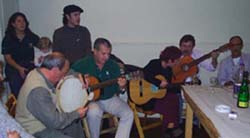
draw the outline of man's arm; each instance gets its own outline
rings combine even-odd
[[[60,41],[59,36],[60,34],[56,31],[58,30],[56,30],[53,35],[53,42],[52,51],[55,52],[61,52]]]
[[[156,70],[156,64],[155,64],[151,61],[143,68],[144,78],[144,79],[152,83],[158,87],[160,87],[161,81],[161,80],[155,78],[155,76],[154,72],[156,72],[153,70]]]
[[[86,36],[85,36],[86,38],[86,42],[85,43],[86,47],[85,51],[82,51],[86,53],[83,55],[90,55],[92,50],[92,49],[91,45],[92,47],[91,40],[91,35],[88,29],[85,27],[86,31]]]
[[[213,58],[214,61],[211,60],[213,59],[205,59],[207,60],[205,60],[198,65],[208,71],[212,72],[215,71],[216,68],[214,68],[218,66],[216,64],[217,60],[217,58],[215,62],[215,58],[214,60]],[[202,56],[204,55],[200,52],[200,51],[195,49],[192,54],[192,56],[194,59],[195,60],[201,57]]]
[[[211,61],[212,59],[211,64],[213,65],[214,69],[216,69],[218,64],[218,57],[220,53],[215,51],[214,50],[211,54]]]
[[[4,107],[4,106],[0,101],[0,138],[2,138],[1,135],[2,133],[4,137],[8,137],[6,136],[7,134],[5,133],[10,132],[16,132],[14,131],[18,132],[19,135],[23,138],[35,138],[32,135],[27,133],[22,127],[14,118],[10,116]],[[5,121],[2,121],[3,120]]]
[[[69,125],[75,120],[79,118],[80,118],[80,114],[75,111],[74,111],[70,113],[61,113],[57,110],[56,106],[53,102],[48,90],[44,88],[40,87],[39,87],[32,90],[28,97],[27,103],[27,107],[28,109],[32,114],[34,116],[43,123],[46,127],[58,129],[62,129]]]

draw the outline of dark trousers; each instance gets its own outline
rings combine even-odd
[[[21,77],[18,71],[11,68],[6,68],[5,72],[10,86],[11,91],[17,99],[19,92],[19,91],[24,81],[24,78]]]
[[[170,123],[174,123],[174,127],[178,127],[179,125],[179,102],[178,95],[175,93],[168,92],[165,97],[161,99],[157,99],[153,111],[159,113],[163,115],[163,129],[166,129],[168,124]]]
[[[14,69],[14,68],[7,64],[5,69],[5,73],[10,86],[11,91],[14,95],[17,98],[21,87],[25,79],[25,76],[24,78],[19,74],[18,70]],[[34,65],[32,64],[29,65],[28,64],[26,68],[29,70],[26,72],[26,76],[30,70],[34,69]]]
[[[147,103],[141,106],[144,110],[151,110],[157,113],[159,113],[163,115],[163,123],[161,132],[164,133],[167,128],[168,124],[170,123],[174,123],[174,128],[179,127],[179,98],[177,93],[172,92],[168,92],[165,96],[164,98],[160,99],[152,99]]]

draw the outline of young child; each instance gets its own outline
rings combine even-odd
[[[36,67],[40,67],[40,66],[42,62],[44,57],[51,53],[52,53],[52,44],[51,40],[47,37],[41,37],[36,47],[34,47],[35,54],[35,58],[34,59],[35,65]]]

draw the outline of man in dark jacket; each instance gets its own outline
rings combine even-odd
[[[72,64],[76,61],[91,53],[91,38],[89,30],[85,27],[80,25],[80,15],[83,11],[81,8],[75,5],[69,5],[64,7],[63,12],[63,26],[55,30],[53,37],[53,43],[54,43],[53,47],[53,51],[55,51],[63,53],[70,62],[70,64]]]

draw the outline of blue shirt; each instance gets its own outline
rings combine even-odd
[[[218,72],[218,80],[221,85],[223,85],[227,82],[230,81],[234,82],[234,77],[236,73],[239,73],[237,72],[239,69],[239,63],[234,64],[233,60],[231,56],[230,56],[226,58],[221,61]],[[250,72],[250,54],[248,53],[242,53],[241,58],[241,60],[243,60],[245,71],[246,71]]]
[[[20,125],[21,124],[17,123],[15,119],[10,116],[4,107],[4,106],[1,101],[0,104],[0,138],[7,138],[7,131],[17,131],[20,135],[21,138],[34,138],[34,137],[26,132],[25,131]]]

